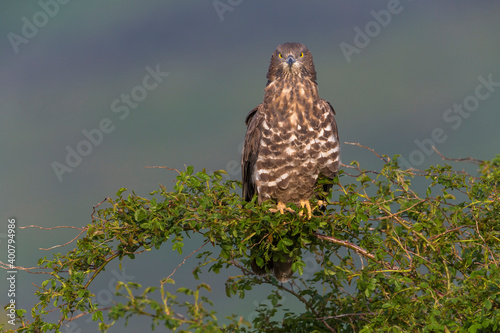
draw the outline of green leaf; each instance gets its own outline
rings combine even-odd
[[[121,198],[122,193],[128,190],[126,189],[128,188],[121,188],[116,192],[116,196],[120,197]]]
[[[486,310],[490,310],[492,307],[492,302],[488,299],[486,299],[483,304],[483,306]]]
[[[102,311],[97,311],[92,314],[92,320],[95,321],[104,321],[102,313]]]
[[[445,199],[454,200],[457,198],[451,194],[446,194],[443,196]]]
[[[363,174],[359,176],[356,180],[362,183],[363,184],[372,180],[371,179],[367,174]]]
[[[477,331],[482,329],[482,325],[478,323],[474,323],[476,324],[472,324],[467,331],[467,332],[472,333],[476,333]]]
[[[256,257],[255,260],[256,264],[260,267],[263,267],[264,265],[264,260],[260,257]]]
[[[172,250],[177,250],[179,254],[182,254],[182,248],[184,245],[184,244],[180,242],[175,242],[177,243],[174,243],[172,248],[174,249]]]
[[[136,211],[135,212],[134,216],[136,221],[139,222],[145,219],[146,219],[147,215],[148,215],[146,211],[142,208],[141,208]]]

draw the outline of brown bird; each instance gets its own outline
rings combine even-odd
[[[278,46],[272,55],[267,77],[268,81],[265,90],[264,101],[251,111],[246,118],[247,130],[242,155],[242,178],[244,199],[249,202],[256,193],[259,204],[267,200],[276,200],[278,211],[283,214],[285,210],[292,211],[286,204],[293,203],[307,209],[308,218],[312,217],[311,200],[319,175],[333,179],[339,170],[340,160],[340,151],[337,125],[334,117],[335,113],[330,103],[320,98],[316,81],[316,72],[311,53],[305,45],[300,43],[286,43]],[[254,261],[252,267],[256,273],[265,273],[265,268],[273,271],[278,280],[285,282],[291,277],[292,260],[288,259],[283,262],[266,263],[264,268],[259,268]],[[332,185],[327,185],[324,189],[328,191]]]

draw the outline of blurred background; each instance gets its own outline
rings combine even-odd
[[[7,218],[16,218],[17,266],[34,267],[40,257],[71,250],[72,245],[46,252],[39,249],[64,243],[77,235],[77,230],[61,229],[51,231],[18,228],[34,224],[47,228],[60,225],[83,226],[91,221],[92,206],[124,187],[145,197],[161,183],[171,189],[175,172],[145,166],[166,166],[180,169],[192,164],[196,171],[226,169],[232,179],[240,179],[239,163],[246,114],[262,101],[270,55],[279,43],[294,41],[305,43],[314,55],[321,97],[331,102],[336,111],[341,141],[358,142],[386,155],[401,154],[407,167],[425,168],[442,160],[429,148],[433,143],[445,156],[490,159],[500,152],[500,1],[393,1],[262,1],[236,0],[184,1],[94,1],[44,0],[2,3],[0,14],[0,102],[1,192],[0,261],[7,262]],[[200,242],[196,238],[184,247],[183,257],[173,253],[170,245],[123,262],[123,270],[111,265],[92,287],[103,307],[118,301],[113,294],[117,279],[138,282],[144,286],[158,285]],[[219,319],[234,313],[250,321],[258,304],[266,301],[266,288],[257,288],[244,300],[225,296],[224,283],[227,275],[203,274],[201,278],[212,287],[211,297]],[[18,272],[16,306],[29,310],[35,302],[33,283],[40,284],[44,276]],[[382,164],[371,153],[353,146],[342,144],[342,162],[359,161],[364,168],[378,168]],[[190,272],[197,259],[192,258],[173,276],[177,283],[172,289],[197,285]],[[134,332],[151,324],[146,318],[133,318],[125,328],[121,321],[110,332]],[[84,316],[61,332],[94,332],[98,327]],[[8,304],[6,273],[0,273],[1,306]],[[285,295],[284,306],[293,308],[294,302]]]

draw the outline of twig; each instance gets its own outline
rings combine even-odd
[[[341,162],[341,166],[344,168],[348,168],[353,169],[359,172],[359,174],[358,175],[354,175],[349,173],[344,170],[344,174],[348,175],[349,176],[357,178],[358,177],[363,174],[372,173],[376,175],[380,175],[378,174],[380,173],[372,170],[362,170],[360,167],[356,166],[349,165],[342,163]]]
[[[97,208],[103,203],[108,200],[109,200],[111,199],[107,197],[102,200],[102,201],[95,205],[93,205],[93,211],[91,215],[91,219],[93,222],[95,218],[94,216],[96,208]]]
[[[302,296],[300,295],[292,289],[287,287],[283,284],[280,285],[277,287],[283,290],[284,290],[293,295],[297,298],[302,302],[303,302],[306,307],[316,316],[318,316],[318,314],[314,307]],[[329,325],[324,318],[316,318],[319,320],[327,327],[330,332],[335,333],[336,333],[336,330]],[[293,289],[293,285],[291,281],[290,284]],[[269,279],[268,277],[265,278]]]
[[[364,316],[371,315],[375,314],[372,312],[368,312],[370,313],[353,313],[343,314],[331,316],[324,317],[320,318],[315,318],[320,320],[323,319],[336,319],[344,317],[355,316]]]
[[[316,232],[313,233],[317,238],[322,239],[349,248],[355,251],[369,259],[373,261],[383,265],[387,268],[393,270],[399,270],[399,267],[395,266],[392,266],[391,264],[384,262],[380,262],[376,259],[374,255],[370,253],[366,250],[350,242],[343,240],[338,239],[331,236],[323,235]]]
[[[47,251],[56,248],[65,246],[76,240],[80,235],[88,229],[88,227],[78,228],[79,227],[69,226],[61,226],[51,227],[47,228],[34,225],[28,225],[30,226],[26,226],[20,227],[20,229],[29,228],[37,228],[43,230],[52,230],[62,228],[68,228],[73,229],[80,230],[80,233],[75,237],[66,243],[65,244],[57,245],[53,246],[49,248],[38,248],[41,250]],[[95,207],[94,210],[95,212]]]
[[[86,311],[87,312],[83,312],[75,316],[70,318],[67,322],[70,322],[88,314],[90,314],[90,312]],[[96,310],[93,312],[100,311],[104,311],[108,310],[112,308],[111,306],[107,306],[109,307],[104,307]]]
[[[0,268],[2,268],[8,270],[21,270],[25,271],[29,273],[36,274],[49,274],[50,276],[50,273],[46,272],[33,272],[31,271],[45,269],[50,269],[46,267],[38,267],[40,266],[32,267],[28,268],[20,266],[12,266],[9,264],[3,263],[1,260],[0,262]]]
[[[71,243],[77,239],[80,235],[88,229],[88,227],[83,227],[85,228],[81,229],[80,233],[72,239],[64,244],[56,245],[49,248],[40,248],[38,249],[43,250],[47,251],[56,248],[65,246]]]
[[[383,157],[377,153],[374,149],[370,148],[371,147],[364,146],[358,143],[344,142],[345,144],[357,146],[368,150],[375,154],[378,157],[386,163],[387,163],[391,160],[387,157]]]
[[[452,232],[454,232],[462,228],[466,227],[468,226],[459,226],[452,229],[447,230],[444,232],[437,235],[432,236],[428,239],[430,240],[433,240],[440,237]],[[484,239],[483,240],[484,242]]]
[[[279,284],[277,285],[273,283],[271,279],[267,276],[259,277],[265,281],[265,282],[275,286],[282,290],[283,290],[291,294],[301,301],[316,317],[318,314],[313,306],[302,296],[296,292],[292,289],[286,287],[284,283]],[[251,275],[251,274],[255,275],[255,273],[249,271],[244,267],[234,260],[231,260],[230,263],[235,266],[239,268],[246,274]],[[319,320],[327,327],[330,332],[336,333],[335,329],[334,329],[327,323],[325,319],[317,318]],[[290,284],[293,288],[293,285],[291,281]]]
[[[389,219],[407,211],[410,210],[416,206],[426,201],[426,199],[422,199],[422,200],[405,209],[389,215],[377,218],[376,220],[380,220]]]
[[[106,260],[100,267],[95,270],[93,274],[84,286],[83,289],[87,289],[88,287],[102,270],[103,270],[108,263],[120,255],[121,254],[117,251],[116,253],[107,259]]]
[[[145,166],[145,168],[158,168],[165,169],[173,171],[176,171],[179,175],[180,173],[180,171],[174,168],[172,168],[165,166]]]
[[[44,230],[52,230],[62,228],[69,228],[79,230],[86,230],[86,227],[82,228],[80,228],[72,226],[59,226],[47,228],[42,227],[34,225],[28,225],[30,226],[25,226],[19,227],[20,229],[29,228],[36,228]]]
[[[479,165],[484,162],[481,160],[480,160],[468,157],[466,158],[457,158],[459,159],[452,158],[448,158],[444,156],[443,155],[441,152],[439,152],[435,146],[432,146],[432,149],[444,160],[459,162],[468,162]]]
[[[208,241],[205,242],[205,243],[198,248],[194,250],[191,254],[184,258],[184,259],[172,272],[166,279],[168,280],[176,271],[179,268],[184,264],[185,264],[186,260],[192,256],[194,254],[200,250],[207,244],[210,242]]]

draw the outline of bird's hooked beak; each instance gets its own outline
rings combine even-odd
[[[296,61],[296,60],[293,55],[289,55],[286,61],[287,64],[291,67]]]

